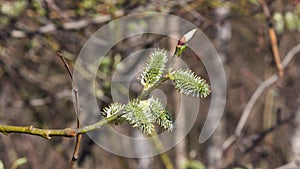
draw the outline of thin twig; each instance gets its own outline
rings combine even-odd
[[[50,8],[55,11],[55,12],[63,18],[68,21],[71,21],[71,18],[62,10],[57,6],[53,0],[46,0],[46,2],[49,7]]]
[[[285,118],[281,120],[280,120],[274,125],[258,134],[254,137],[255,138],[251,140],[252,144],[247,148],[243,151],[243,153],[247,153],[249,152],[261,141],[270,133],[274,131],[279,127],[280,127],[284,124],[291,121],[295,116],[295,113],[292,113],[292,114]],[[251,135],[250,137],[252,137]]]
[[[72,81],[73,81],[73,75],[68,64],[65,59],[60,52],[57,52],[57,56],[59,56],[59,57],[62,61],[63,62],[65,67],[67,70]]]
[[[279,77],[281,77],[282,78],[284,74],[283,68],[281,62],[281,60],[279,54],[278,46],[277,41],[277,37],[274,28],[271,18],[271,15],[268,7],[264,0],[260,0],[259,2],[263,9],[264,13],[266,17],[267,25],[268,23],[268,28],[270,39],[272,45],[272,49],[274,57],[274,58],[278,72]]]
[[[251,79],[255,84],[260,85],[262,82],[262,80],[247,69],[246,68],[242,68],[241,71],[241,73],[249,79]]]
[[[277,124],[274,125],[258,134],[254,135],[252,135],[242,140],[243,143],[245,144],[249,143],[250,144],[248,147],[246,146],[245,145],[242,151],[241,151],[243,155],[245,155],[257,146],[259,142],[260,142],[269,134],[274,131],[278,128],[282,126],[284,124],[289,122],[295,117],[295,113],[293,113],[287,117],[283,119],[278,121]],[[242,156],[238,156],[225,167],[223,168],[235,168],[232,166],[236,166],[236,162],[241,160],[239,159],[243,157]],[[233,138],[234,140],[234,137],[233,136],[229,137],[232,139]],[[295,168],[290,168],[293,169],[298,167],[293,167]],[[248,143],[245,143],[246,142]]]
[[[4,102],[0,103],[0,106],[6,106],[16,108],[23,108],[27,105],[34,107],[35,106],[39,106],[51,103],[52,102],[52,98],[50,97],[43,97],[45,98],[28,99],[30,100],[22,101],[23,100],[17,101],[12,101]],[[56,94],[55,94],[53,98],[56,100],[58,100],[66,98],[68,100],[72,100],[70,93],[70,90],[65,90],[60,92]]]
[[[239,122],[235,130],[235,134],[238,138],[241,134],[242,130],[244,127],[251,111],[254,106],[254,105],[264,90],[278,80],[278,76],[275,74],[273,75],[265,81],[259,85],[259,86],[254,93],[247,104],[243,112]]]
[[[75,97],[75,104],[76,110],[77,119],[76,117],[77,125],[77,129],[81,127],[81,125],[78,116],[80,113],[80,105],[78,93],[78,88],[74,80],[73,75],[68,64],[65,59],[60,52],[57,52],[57,54],[60,58],[64,64],[64,65],[67,70],[72,81],[73,86],[73,90]],[[82,135],[83,134],[77,134],[76,137],[75,145],[73,153],[72,158],[69,164],[69,169],[72,169],[74,165],[77,160],[79,155],[79,151]]]
[[[194,19],[196,19],[195,25],[199,26],[200,25],[204,23],[206,22],[204,21],[208,20],[198,12],[188,4],[187,3],[185,0],[177,0],[177,3],[181,6],[183,10],[191,14],[192,17],[193,15]]]
[[[82,134],[77,134],[76,138],[75,145],[71,161],[69,163],[69,169],[72,169],[79,156],[79,152],[81,140],[82,138]],[[81,126],[78,117],[77,120],[77,128],[79,128]]]
[[[273,74],[272,76],[258,86],[254,93],[251,97],[243,111],[241,117],[235,130],[235,133],[228,138],[224,143],[222,146],[223,151],[224,151],[234,143],[238,137],[240,137],[242,131],[244,127],[252,109],[257,100],[260,96],[264,90],[274,83],[279,79],[277,75],[278,74]],[[287,66],[296,54],[297,53],[300,51],[300,44],[298,44],[291,49],[285,57],[282,62],[282,65],[283,69],[287,67]]]
[[[151,138],[158,152],[159,150],[160,154],[160,157],[163,162],[163,165],[164,163],[166,169],[172,169],[174,168],[172,163],[171,162],[167,154],[163,152],[164,148],[163,150],[163,146],[161,142],[158,137],[158,135],[155,130],[154,130]]]
[[[113,18],[109,15],[103,15],[93,18],[89,19],[87,18],[79,20],[74,21],[70,21],[60,24],[62,25],[57,26],[53,23],[50,23],[40,27],[38,29],[31,31],[24,31],[19,29],[15,29],[11,30],[10,35],[11,36],[15,38],[25,38],[30,35],[35,34],[46,34],[52,32],[53,32],[59,29],[70,30],[77,30],[82,29],[92,24],[101,24],[111,20]],[[121,17],[123,14],[123,13],[119,16]]]

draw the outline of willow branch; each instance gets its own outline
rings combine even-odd
[[[51,137],[56,136],[70,137],[74,137],[77,135],[77,131],[74,129],[69,128],[61,129],[44,129],[36,128],[32,125],[28,126],[20,126],[4,125],[0,125],[0,132],[6,135],[7,135],[11,133],[20,133],[33,135],[40,136],[47,139],[51,139]]]
[[[111,122],[123,114],[118,113],[120,114],[115,114],[107,118],[101,120],[93,124],[74,129],[70,128],[60,129],[45,129],[37,128],[32,125],[28,126],[22,126],[4,125],[0,125],[0,133],[7,135],[11,133],[19,133],[33,135],[42,137],[46,139],[50,139],[55,136],[66,137],[74,137],[78,135],[79,134],[84,134],[91,131],[99,129],[110,122]]]

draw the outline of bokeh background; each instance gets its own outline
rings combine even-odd
[[[57,128],[76,127],[76,117],[72,100],[72,83],[62,62],[55,53],[60,51],[72,68],[82,47],[91,35],[105,24],[120,17],[139,12],[162,12],[176,15],[190,21],[203,31],[212,42],[222,59],[226,74],[227,82],[226,105],[222,119],[216,132],[207,142],[200,144],[198,138],[206,117],[210,103],[210,97],[201,100],[201,107],[197,121],[184,141],[167,152],[176,168],[189,168],[193,169],[208,168],[299,168],[300,150],[300,109],[299,104],[300,88],[300,54],[296,54],[284,70],[284,76],[264,88],[254,105],[240,135],[230,145],[226,144],[234,133],[247,104],[255,91],[266,80],[277,72],[272,50],[269,33],[270,24],[259,0],[180,0],[176,1],[156,0],[103,0],[99,1],[87,0],[72,0],[68,1],[50,0],[0,0],[0,123],[14,125],[33,125],[40,128]],[[4,135],[0,134],[0,159],[5,169],[16,167],[23,169],[39,169],[66,168],[72,156],[75,139],[54,137],[50,141],[39,137],[21,134]],[[164,36],[148,34],[123,40],[112,48],[99,66],[96,82],[99,110],[111,103],[110,89],[112,76],[119,63],[131,53],[144,48],[157,47],[173,51],[177,41]],[[292,48],[300,43],[300,2],[296,0],[264,0],[265,6],[269,8],[270,14],[269,18],[276,33],[279,56],[283,59]],[[81,144],[80,155],[75,168],[85,169],[92,168],[118,169],[122,168],[139,169],[164,168],[159,156],[145,159],[134,159],[117,156],[102,149],[95,144],[88,137],[84,136]],[[203,78],[208,79],[207,73],[201,61],[201,57],[195,55],[188,49],[184,54],[183,59],[191,69]],[[167,84],[160,87],[165,93],[170,111],[176,117],[180,100]],[[135,130],[126,125],[119,130],[126,133],[132,134]],[[138,23],[130,28],[119,27],[121,33],[127,29],[142,29]],[[132,95],[138,94],[139,90],[132,84]],[[171,21],[165,21],[171,27],[175,25]]]

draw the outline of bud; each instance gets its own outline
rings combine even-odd
[[[192,30],[185,34],[178,42],[176,48],[175,54],[179,57],[180,57],[187,47],[189,45],[185,44],[192,38],[195,33],[197,29],[196,28]]]

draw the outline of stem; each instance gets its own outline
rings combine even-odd
[[[160,85],[160,83],[164,82],[165,81],[169,79],[165,76],[162,77],[152,86],[147,90],[143,90],[141,94],[137,97],[137,99],[142,100],[146,98],[152,91]],[[178,57],[181,57],[179,56],[178,55],[178,50],[179,50],[177,46],[176,49],[174,52],[174,53],[171,58],[167,66],[167,68],[169,71],[172,70],[172,66],[174,65],[175,61]]]
[[[44,129],[36,128],[32,125],[28,126],[20,126],[4,125],[0,125],[0,132],[6,135],[10,134],[11,133],[20,133],[33,135],[40,136],[47,139],[51,139],[51,137],[55,136],[70,137],[74,137],[80,134],[83,134],[93,130],[99,129],[103,126],[119,117],[122,113],[118,113],[106,118],[101,120],[96,123],[86,126],[75,129],[70,128],[60,129]]]
[[[62,129],[44,129],[36,128],[32,125],[28,126],[20,126],[4,125],[0,125],[0,132],[7,135],[7,134],[12,133],[21,133],[33,135],[40,136],[47,139],[51,139],[52,136],[59,136],[70,137],[74,137],[78,134],[77,133],[75,129],[68,128]]]
[[[88,132],[91,131],[98,129],[107,124],[110,122],[111,122],[116,119],[121,115],[123,114],[120,112],[115,114],[114,114],[109,117],[108,117],[97,122],[93,124],[86,126],[84,126],[78,129],[77,132],[79,134],[83,134]]]
[[[137,97],[137,99],[142,100],[146,98],[149,94],[163,82],[169,79],[165,76],[163,76],[151,87],[147,90],[143,90],[141,94]],[[160,152],[163,152],[163,146],[161,142],[158,137],[157,132],[156,133],[155,129],[151,135],[151,138],[157,150]],[[162,161],[165,166],[166,169],[173,169],[174,167],[172,164],[170,159],[166,153],[161,153],[160,156],[160,157]],[[174,64],[177,57],[178,48],[176,46],[176,49],[169,62],[167,66],[167,69],[171,70],[173,65]]]
[[[154,130],[152,134],[151,135],[152,137],[151,138],[156,148],[159,152],[163,152],[163,146],[160,140],[159,139],[157,134],[155,130]],[[160,159],[161,158],[163,163],[164,163],[166,169],[173,169],[174,167],[171,162],[167,154],[165,153],[161,153],[160,155]]]
[[[67,70],[72,81],[74,94],[75,94],[75,98],[76,114],[79,114],[80,112],[80,105],[78,93],[78,88],[74,80],[73,75],[68,64],[65,59],[62,55],[62,54],[58,52],[57,54],[60,58],[64,64]],[[69,164],[69,169],[72,169],[74,165],[78,158],[79,154],[79,150],[81,142],[82,136],[81,134],[77,134],[76,137],[75,145],[72,158]],[[76,119],[77,124],[77,128],[80,128],[81,126],[78,116]]]
[[[160,85],[160,83],[161,83],[167,80],[169,78],[163,77],[160,79],[152,86],[147,90],[143,90],[141,94],[137,97],[137,99],[142,100],[146,98],[152,91]]]

